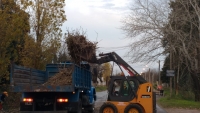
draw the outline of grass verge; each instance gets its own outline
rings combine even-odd
[[[196,109],[200,109],[200,102],[191,101],[189,100],[175,99],[169,99],[164,97],[164,98],[159,99],[158,102],[162,107],[167,108],[181,108]]]
[[[95,88],[97,93],[98,92],[99,92],[107,90],[107,87],[105,86],[96,86]]]
[[[170,97],[169,89],[165,89],[164,94],[165,96],[160,98],[157,102],[158,104],[165,108],[178,108],[193,109],[200,109],[200,102],[195,102],[192,98],[192,100],[182,98],[182,96],[178,95],[173,95]]]

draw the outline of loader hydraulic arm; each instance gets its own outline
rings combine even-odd
[[[114,52],[109,52],[111,53],[107,53],[103,54],[103,53],[98,55],[101,57],[97,60],[98,65],[99,64],[101,64],[112,61],[116,63],[118,65],[123,67],[130,75],[131,76],[136,76],[144,83],[147,81],[139,75],[133,68],[122,59],[119,55]]]

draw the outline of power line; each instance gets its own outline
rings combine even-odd
[[[131,46],[120,46],[118,47],[98,47],[98,50],[105,51],[117,51],[126,49]]]
[[[131,46],[127,45],[126,46],[122,46],[114,47],[97,47],[100,48],[108,48],[112,49],[121,48],[126,48]]]

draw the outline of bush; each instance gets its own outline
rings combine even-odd
[[[0,88],[0,93],[4,92],[2,91],[7,91],[8,93],[8,97],[5,98],[5,102],[3,103],[3,107],[4,111],[11,113],[11,112],[15,111],[19,111],[20,103],[21,93],[11,92],[10,90],[10,86],[8,85],[2,85]]]
[[[97,93],[98,92],[99,92],[107,90],[107,87],[103,85],[99,85],[101,86],[96,86],[95,88]]]

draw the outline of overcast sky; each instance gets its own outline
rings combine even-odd
[[[123,46],[127,46],[130,42],[130,40],[126,39],[125,38],[125,34],[123,34],[123,32],[120,28],[122,25],[121,21],[125,15],[129,13],[129,7],[131,6],[132,2],[129,0],[65,0],[66,2],[65,10],[67,18],[67,21],[64,23],[63,30],[66,31],[66,29],[72,30],[82,28],[86,33],[87,38],[91,41],[98,42],[98,46],[99,48],[97,52],[103,52],[103,53],[115,51],[118,55],[120,55],[127,63],[131,60],[125,57],[125,56],[129,48]],[[129,64],[139,73],[141,73],[145,67],[145,64],[137,63],[133,64]],[[153,67],[158,69],[158,63],[155,63]],[[152,67],[150,63],[148,67]],[[120,48],[123,47],[125,48]]]

